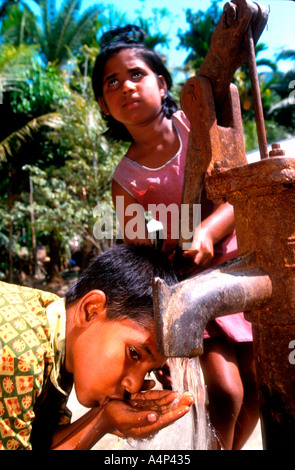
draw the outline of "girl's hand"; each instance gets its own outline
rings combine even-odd
[[[154,391],[142,392],[132,395],[130,400],[124,401],[113,400],[105,405],[102,418],[108,423],[109,431],[122,437],[145,438],[165,427],[183,416],[189,411],[190,407],[195,401],[191,393],[187,392],[180,396],[177,392],[172,392],[165,390],[152,390]]]
[[[212,237],[208,231],[200,229],[195,237],[193,241],[190,249],[183,252],[184,257],[192,258],[195,264],[199,266],[206,266],[210,262],[214,255],[214,242]]]
[[[202,221],[201,226],[196,227],[191,247],[190,249],[183,252],[183,256],[187,258],[192,258],[195,265],[199,266],[201,268],[208,265],[214,256],[214,246],[234,230],[234,216],[233,207],[228,202],[216,207],[213,213],[204,220]],[[184,274],[188,275],[193,271],[195,271],[195,266],[189,266],[181,271],[180,274],[184,275]]]
[[[170,371],[169,360],[167,360],[167,361],[162,368],[155,371],[154,372],[155,375],[158,381],[159,382],[160,382],[164,390],[172,390],[172,381]]]

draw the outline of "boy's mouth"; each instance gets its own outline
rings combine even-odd
[[[105,398],[100,404],[100,406],[104,406],[108,404],[110,401],[114,401],[116,400],[118,401],[129,400],[131,396],[129,392],[124,392],[124,395],[120,397],[118,396],[109,397],[105,397]]]
[[[108,397],[106,397],[100,404],[100,406],[104,406],[108,404],[111,399]]]

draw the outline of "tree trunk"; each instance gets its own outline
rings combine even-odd
[[[48,273],[49,275],[49,284],[62,284],[62,278],[60,272],[61,268],[60,255],[60,242],[59,237],[58,230],[54,230],[50,235],[49,246],[49,252],[50,260]]]
[[[33,268],[32,270],[34,278],[37,274],[37,247],[36,238],[35,223],[34,206],[33,187],[33,183],[30,175],[29,178],[29,186],[30,208],[30,215],[31,227],[32,249],[32,262]]]
[[[9,283],[13,283],[13,218],[11,214],[13,204],[12,185],[12,177],[13,171],[10,165],[9,173],[9,177],[8,198],[8,207],[10,216],[9,227],[9,249],[8,247],[9,255],[9,275],[8,279]]]

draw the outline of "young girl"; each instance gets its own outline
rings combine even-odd
[[[137,215],[137,234],[136,239],[130,228],[134,208],[139,206],[147,211],[150,204],[164,204],[166,208],[175,203],[179,208],[181,203],[187,145],[190,126],[188,120],[182,111],[177,111],[177,105],[168,92],[173,84],[170,75],[156,52],[148,49],[142,44],[143,36],[136,26],[128,26],[110,32],[102,38],[102,51],[97,59],[93,74],[93,87],[96,98],[108,122],[110,135],[115,138],[131,142],[129,149],[114,172],[112,190],[113,199],[119,221],[124,233],[125,242],[150,243],[143,212],[141,221]],[[251,326],[240,313],[219,318],[209,324],[204,336],[204,353],[201,360],[209,397],[209,409],[212,423],[218,432],[222,446],[226,449],[240,449],[251,434],[258,419],[258,404],[252,344]],[[186,250],[183,255],[190,258],[199,269],[236,257],[233,210],[229,203],[214,207],[203,192],[202,202],[202,220],[201,229],[195,232],[190,250]],[[177,243],[171,223],[162,219],[165,235],[163,249],[170,257],[174,256]]]

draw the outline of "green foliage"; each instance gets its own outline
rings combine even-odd
[[[52,62],[59,64],[65,63],[69,56],[69,51],[77,51],[82,44],[93,45],[96,43],[96,36],[98,28],[103,24],[104,20],[102,14],[104,7],[95,5],[87,9],[83,14],[79,15],[81,4],[81,0],[64,0],[61,8],[58,13],[56,9],[55,1],[51,0],[40,0],[36,3],[40,4],[42,23],[42,34],[39,38],[39,42],[43,58],[45,63]]]
[[[206,12],[200,10],[194,14],[191,9],[186,9],[186,20],[189,25],[189,31],[183,33],[179,31],[178,36],[180,40],[180,47],[184,47],[185,49],[190,50],[190,52],[184,64],[196,73],[199,69],[204,59],[210,48],[211,38],[222,12],[218,5],[219,1],[215,0]]]
[[[19,4],[12,4],[8,10],[7,15],[2,22],[0,31],[1,31],[2,42],[12,45],[17,46],[24,44],[38,44],[38,39],[41,33],[40,27],[37,23],[35,14],[30,10],[26,4],[21,5]]]
[[[0,47],[0,76],[3,80],[4,99],[2,106],[6,115],[6,121],[0,133],[4,138],[0,144],[0,159],[5,160],[7,156],[12,159],[17,154],[19,158],[25,143],[31,142],[37,137],[38,133],[44,126],[55,127],[61,124],[59,116],[55,113],[70,95],[68,88],[62,77],[55,67],[50,65],[43,69],[37,59],[35,46],[9,46],[5,44]]]
[[[5,17],[10,6],[18,2],[16,1],[18,0],[3,0],[1,5],[0,8],[0,20]]]
[[[2,80],[17,79],[17,78],[21,80],[25,77],[28,71],[36,58],[38,50],[37,46],[32,46],[22,45],[16,46],[9,44],[3,43],[5,44],[1,44],[0,51],[0,75]]]
[[[10,104],[14,113],[17,114],[25,114],[29,117],[47,113],[57,109],[61,106],[70,94],[62,76],[58,72],[55,66],[49,64],[46,68],[42,68],[36,61],[29,71],[25,75],[22,80],[18,84],[18,90],[14,91],[10,94]]]
[[[259,57],[266,49],[265,44],[258,43],[255,48],[257,66],[258,70],[262,66],[267,66],[270,71],[259,75],[260,87],[262,103],[265,117],[265,125],[268,142],[271,142],[280,140],[289,136],[292,128],[295,123],[294,105],[290,107],[291,101],[286,93],[289,93],[287,80],[291,80],[290,76],[283,78],[281,73],[277,69],[277,64],[273,61]],[[219,2],[215,0],[207,11],[198,11],[194,13],[189,8],[186,12],[186,18],[189,25],[189,30],[183,33],[179,33],[180,45],[190,51],[185,63],[187,69],[191,74],[197,73],[210,47],[211,37],[220,18],[222,12],[218,5]],[[258,143],[250,77],[248,64],[244,64],[235,74],[233,80],[239,89],[246,151],[249,151],[258,147]],[[294,51],[285,51],[279,55],[278,59],[292,58],[295,56]]]
[[[117,163],[126,150],[124,145],[109,142],[105,136],[105,124],[92,93],[90,77],[98,50],[97,35],[110,28],[132,22],[142,27],[147,33],[146,44],[150,47],[169,46],[169,33],[162,26],[169,16],[169,8],[153,9],[153,16],[148,20],[143,19],[140,12],[135,12],[138,16],[133,20],[127,20],[126,14],[115,11],[113,7],[104,8],[96,4],[80,15],[81,0],[64,0],[58,12],[55,0],[34,0],[40,7],[41,23],[23,2],[3,1],[0,9],[3,19],[1,27],[0,62],[1,110],[5,116],[0,129],[0,215],[1,219],[0,240],[0,274],[12,269],[11,258],[19,271],[19,254],[26,248],[29,258],[34,258],[34,233],[38,242],[49,245],[51,238],[58,238],[61,258],[67,251],[69,240],[75,235],[80,235],[83,241],[89,241],[99,250],[104,248],[93,236],[97,204],[112,206],[110,188],[113,171]],[[286,103],[291,91],[288,85],[294,78],[294,74],[282,74],[276,68],[276,64],[258,57],[257,65],[268,65],[269,73],[260,74],[261,95],[266,118],[267,139],[271,142],[288,136],[294,123],[294,104]],[[187,72],[196,73],[209,49],[212,34],[222,12],[216,0],[206,12],[187,10],[188,31],[178,32],[181,47],[189,51],[185,66]],[[246,65],[236,72],[235,80],[240,92],[245,140],[247,151],[258,147],[248,70]],[[256,47],[257,55],[263,53],[265,47],[260,44]],[[278,58],[294,57],[290,51]],[[177,98],[179,91],[175,88],[173,92]]]
[[[57,113],[51,113],[35,118],[26,124],[26,125],[14,132],[13,132],[0,143],[0,161],[7,162],[11,158],[13,159],[20,151],[23,144],[27,143],[30,139],[34,139],[34,134],[38,132],[44,126],[55,128],[60,127],[62,123],[60,117]]]
[[[2,240],[6,245],[13,222],[13,238],[9,241],[15,257],[24,242],[32,254],[31,235],[33,227],[39,241],[45,242],[54,233],[58,233],[62,251],[68,250],[68,242],[75,235],[81,235],[83,240],[88,240],[100,250],[102,246],[93,237],[92,231],[95,221],[94,209],[98,203],[111,204],[110,185],[114,168],[127,148],[118,144],[110,144],[104,135],[105,124],[94,98],[86,63],[90,68],[98,52],[85,47],[80,50],[78,59],[71,55],[71,63],[66,76],[60,74],[52,65],[42,69],[34,66],[28,75],[29,79],[20,87],[12,92],[11,107],[16,115],[37,113],[41,109],[55,109],[59,112],[39,116],[6,138],[0,147],[7,162],[2,168],[2,175],[7,175],[13,164],[13,171],[10,178],[3,178],[0,188],[3,197],[0,212],[3,216],[3,224],[1,228]],[[47,130],[44,134],[47,165],[32,164],[27,157],[20,160],[21,148],[33,139],[42,124],[46,124]],[[17,186],[18,194],[10,194],[10,184],[16,177],[23,182]],[[29,177],[34,187],[34,201],[32,206],[29,196]],[[57,154],[63,155],[60,164],[49,165]],[[34,228],[30,220],[32,209],[35,217]],[[84,64],[83,73],[81,73],[81,64]],[[24,240],[22,234],[24,230],[26,235]],[[18,165],[14,164],[16,156]]]
[[[169,37],[168,32],[164,34],[161,30],[161,23],[164,21],[162,20],[171,18],[171,14],[167,8],[157,9],[157,8],[152,9],[153,17],[147,20],[139,16],[137,20],[138,25],[146,32],[146,36],[145,45],[149,48],[153,49],[159,45],[163,45],[167,46],[169,43]]]

